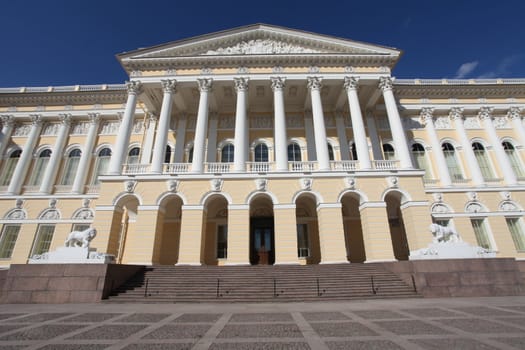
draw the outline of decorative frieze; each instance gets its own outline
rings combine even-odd
[[[101,126],[100,134],[103,135],[114,135],[118,133],[119,125],[121,123],[114,121],[104,121]]]
[[[43,129],[41,134],[44,136],[56,136],[60,127],[60,124],[58,123],[45,123],[45,125]]]
[[[508,119],[505,117],[494,117],[493,122],[494,125],[496,129],[502,129],[509,128]]]
[[[451,125],[450,120],[448,117],[443,117],[437,117],[435,120],[434,124],[436,129],[451,129]]]
[[[23,137],[28,135],[30,131],[31,127],[29,124],[19,124],[15,126],[15,127],[12,134],[13,137]]]
[[[269,116],[256,116],[258,117],[254,117],[250,118],[250,127],[254,129],[272,129],[273,127],[273,117]]]
[[[235,124],[235,120],[234,116],[226,116],[222,115],[224,116],[220,116],[218,120],[218,129],[234,129]]]
[[[479,120],[477,117],[466,117],[464,121],[464,125],[465,129],[480,129],[481,127]]]
[[[88,133],[89,126],[89,122],[76,122],[72,124],[71,130],[71,134],[74,135],[84,135]]]
[[[140,119],[139,120],[135,120],[133,126],[132,133],[137,134],[141,134],[144,130],[144,121]]]
[[[227,47],[220,47],[214,50],[209,50],[203,55],[237,55],[241,54],[245,55],[266,54],[285,54],[308,53],[322,53],[320,51],[284,42],[271,39],[257,39],[255,40],[243,41],[235,45]]]
[[[292,129],[296,128],[303,129],[304,127],[304,118],[300,115],[290,115],[286,116],[286,125],[287,129]]]

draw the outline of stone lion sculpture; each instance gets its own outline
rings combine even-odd
[[[88,248],[90,243],[94,238],[96,236],[97,232],[95,228],[89,228],[83,231],[72,231],[68,236],[65,242],[65,247],[77,247]]]
[[[456,243],[462,241],[459,235],[455,229],[450,227],[442,226],[438,224],[432,224],[428,227],[430,231],[434,237],[434,243],[447,242],[452,242]]]

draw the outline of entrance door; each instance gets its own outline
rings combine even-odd
[[[274,250],[273,218],[258,218],[251,220],[251,238],[250,261],[252,265],[269,265],[273,264],[275,259]]]

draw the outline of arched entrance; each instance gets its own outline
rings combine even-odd
[[[359,207],[359,198],[357,194],[351,193],[346,193],[341,199],[344,230],[346,248],[348,261],[355,263],[361,263],[366,261],[366,255],[364,245],[363,235]]]
[[[273,208],[273,203],[270,197],[265,195],[257,195],[250,203],[250,263],[253,265],[263,265],[274,264],[275,260],[274,219]]]
[[[165,265],[173,265],[177,263],[179,254],[180,231],[182,207],[183,203],[180,197],[176,195],[170,195],[161,202],[157,222],[158,221],[155,244],[155,249],[153,257],[153,262]]]
[[[402,212],[400,207],[402,200],[402,193],[395,191],[391,191],[385,196],[385,200],[387,207],[387,212],[390,231],[394,255],[397,260],[408,260],[409,256],[409,247],[403,220]]]
[[[108,244],[108,254],[114,255],[117,263],[126,263],[126,261],[129,257],[125,255],[126,251],[128,238],[132,236],[134,232],[139,203],[139,200],[133,195],[127,195],[118,199],[115,205]]]
[[[205,218],[203,226],[202,247],[202,260],[205,265],[218,265],[221,260],[225,260],[227,257],[227,247],[228,231],[227,227],[228,217],[228,203],[225,197],[219,194],[208,197],[204,205],[205,209]]]
[[[320,243],[319,236],[318,221],[316,205],[316,198],[311,195],[305,194],[301,194],[296,200],[296,217],[297,233],[298,255],[299,259],[305,259],[307,264],[318,264],[321,259]]]

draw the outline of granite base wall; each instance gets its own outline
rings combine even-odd
[[[468,297],[525,295],[525,261],[517,261],[512,258],[487,258],[483,259],[453,259],[406,261],[380,263],[386,269],[398,275],[407,283],[411,285],[415,284],[417,291],[425,297]]]
[[[0,299],[1,303],[91,303],[98,302],[107,297],[112,290],[118,287],[133,275],[143,269],[145,266],[132,265],[96,264],[47,264],[43,265],[29,264],[13,264],[8,271],[4,283]]]

